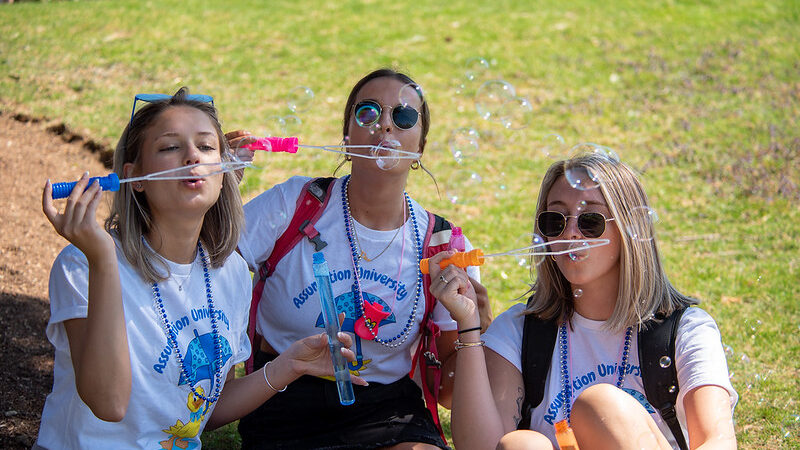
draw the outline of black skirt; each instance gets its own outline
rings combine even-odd
[[[430,413],[425,407],[420,387],[407,376],[389,384],[371,383],[367,387],[354,385],[355,403],[344,407],[339,402],[337,387],[334,382],[311,376],[303,376],[289,385],[287,390],[274,396],[254,411],[240,420],[239,427],[243,449],[370,449],[389,446],[404,442],[420,442],[434,445],[444,449],[449,448],[439,435]],[[255,357],[254,366],[259,368],[275,356],[258,351]]]

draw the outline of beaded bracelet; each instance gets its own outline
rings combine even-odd
[[[485,346],[485,341],[481,340],[477,342],[471,342],[463,343],[459,340],[457,339],[454,343],[456,351],[464,348],[473,347],[480,347]]]
[[[473,331],[477,331],[481,330],[481,327],[479,326],[475,326],[477,327],[470,328],[463,330],[459,330],[458,333],[459,335],[465,333]]]
[[[267,377],[267,369],[268,365],[273,361],[269,361],[264,365],[263,369],[263,373],[265,381],[269,388],[279,393],[283,392],[288,388],[288,384],[283,388],[279,390],[272,386],[270,382]]]

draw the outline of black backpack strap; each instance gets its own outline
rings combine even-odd
[[[646,397],[648,401],[660,414],[662,419],[669,427],[680,448],[684,450],[688,449],[684,436],[675,412],[675,407],[679,390],[677,375],[675,353],[675,344],[678,326],[682,315],[685,309],[678,309],[667,317],[657,315],[655,319],[648,321],[640,330],[638,334],[638,343],[639,359],[642,372],[642,379]]]
[[[545,321],[538,318],[531,314],[527,314],[524,321],[521,355],[521,361],[524,389],[524,398],[521,408],[521,419],[517,429],[529,429],[532,409],[538,406],[543,398],[547,376],[556,342],[558,329],[558,325],[555,320]]]

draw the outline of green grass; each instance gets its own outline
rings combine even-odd
[[[304,121],[297,134],[307,143],[332,144],[340,141],[341,110],[349,87],[368,70],[388,64],[410,72],[426,90],[434,119],[424,163],[435,173],[443,194],[439,198],[431,180],[419,172],[411,176],[409,189],[423,204],[461,224],[473,243],[489,252],[513,248],[529,229],[540,177],[550,160],[541,154],[543,138],[550,133],[563,134],[568,146],[588,140],[613,147],[625,161],[640,169],[659,218],[659,239],[668,273],[677,288],[700,299],[718,321],[724,342],[734,350],[729,364],[740,399],[736,412],[737,437],[742,448],[799,447],[800,426],[786,421],[799,412],[800,315],[795,293],[799,276],[800,201],[800,48],[797,44],[800,4],[797,0],[769,2],[741,1],[569,2],[492,1],[482,4],[461,0],[413,5],[372,1],[315,2],[302,0],[291,2],[232,1],[210,5],[197,1],[52,2],[0,5],[0,108],[62,120],[71,128],[112,145],[128,119],[132,97],[136,92],[174,92],[181,84],[215,96],[227,130],[242,128],[267,133],[269,116],[288,114],[287,95],[296,86],[310,86],[316,94],[314,106],[298,115]],[[465,61],[482,56],[493,63],[481,79],[505,79],[534,104],[533,121],[523,130],[511,131],[476,117],[473,99],[456,88],[473,94],[477,84],[465,82]],[[292,174],[328,174],[336,164],[334,156],[309,153],[296,155],[258,155],[263,170],[250,172],[242,187],[247,199]],[[481,269],[498,314],[525,290],[526,269],[513,260],[492,260]],[[479,155],[460,168],[448,152],[448,133],[466,125],[480,132]],[[472,204],[451,204],[444,194],[452,181],[469,169],[480,173],[484,185]],[[234,427],[208,434],[207,448],[226,447],[235,437]],[[753,334],[749,324],[759,320],[761,324]]]

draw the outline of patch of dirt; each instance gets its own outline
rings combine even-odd
[[[0,449],[30,448],[36,439],[45,398],[52,388],[53,349],[45,335],[45,327],[49,318],[48,283],[50,268],[54,259],[67,242],[55,232],[41,210],[42,189],[47,178],[55,182],[76,180],[84,170],[93,175],[104,175],[110,171],[98,159],[109,151],[99,147],[97,143],[70,132],[65,126],[0,109],[0,358],[4,366],[0,374]],[[105,204],[97,215],[104,218],[108,210]]]

